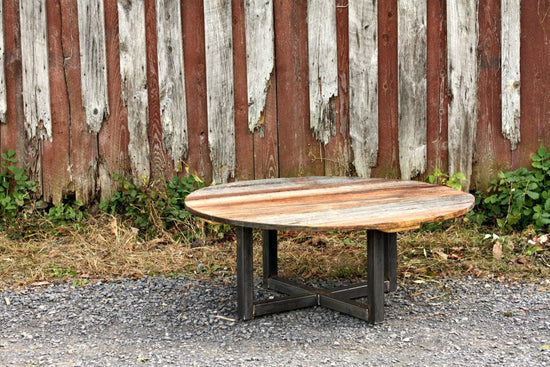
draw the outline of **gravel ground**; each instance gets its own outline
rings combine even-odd
[[[411,283],[402,284],[395,293],[386,295],[386,319],[384,323],[372,326],[360,320],[319,307],[268,316],[245,322],[236,321],[236,291],[234,278],[223,281],[197,281],[184,278],[146,278],[91,284],[77,288],[64,284],[0,293],[0,366],[130,366],[134,365],[221,366],[375,366],[385,365],[406,366],[486,366],[495,365],[518,366],[550,366],[550,281],[542,280],[540,284],[500,283],[471,278],[453,279],[440,279],[421,284]],[[258,297],[268,294],[258,286]]]

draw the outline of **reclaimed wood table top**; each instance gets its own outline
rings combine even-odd
[[[458,217],[464,214],[474,206],[474,197],[470,194],[444,186],[434,185],[423,182],[381,179],[371,179],[351,177],[296,177],[258,180],[237,182],[203,188],[188,195],[185,201],[186,208],[193,214],[211,221],[245,227],[276,230],[305,230],[320,231],[343,230],[379,230],[385,232],[394,232],[418,228],[422,224]]]

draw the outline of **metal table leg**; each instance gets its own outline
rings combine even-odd
[[[367,267],[368,289],[368,298],[367,302],[368,306],[368,322],[371,323],[381,322],[384,318],[384,258],[386,234],[376,230],[367,230]]]
[[[252,228],[242,227],[236,227],[237,241],[237,307],[238,317],[243,320],[248,320],[254,318],[253,311],[253,245]]]

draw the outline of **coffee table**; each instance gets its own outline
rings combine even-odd
[[[474,197],[470,194],[444,186],[428,184],[423,182],[349,177],[295,177],[236,182],[203,188],[188,195],[185,201],[186,208],[193,214],[211,221],[229,224],[235,227],[237,236],[237,312],[240,319],[247,320],[263,315],[319,305],[366,320],[371,323],[381,322],[384,318],[384,291],[395,291],[397,284],[397,245],[396,232],[418,228],[421,224],[449,219],[465,214],[474,204]],[[277,276],[277,232],[287,230],[314,231],[336,231],[367,230],[367,283],[329,290],[315,289]],[[255,302],[253,294],[252,232],[254,228],[262,230],[263,248],[263,278],[265,286],[288,296]],[[354,299],[367,297],[366,304]]]

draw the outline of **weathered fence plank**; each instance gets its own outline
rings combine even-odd
[[[280,176],[285,177],[319,175],[324,175],[324,169],[322,144],[316,141],[309,124],[309,112],[308,61],[307,55],[308,51],[307,16],[307,2],[300,0],[274,0],[275,20],[275,38],[277,103],[279,158],[279,168]]]
[[[257,133],[264,133],[264,125],[253,133],[249,129],[249,95],[247,85],[247,62],[242,62],[242,60],[247,60],[247,43],[245,12],[246,2],[241,0],[231,0],[232,6],[233,59],[234,63],[233,73],[234,77],[235,122],[235,176],[244,179],[254,179],[255,175],[255,158],[254,135]],[[235,60],[241,60],[239,63]],[[261,123],[265,124],[265,120]]]
[[[317,140],[326,145],[331,137],[336,134],[335,112],[336,112],[335,100],[338,93],[338,77],[336,39],[336,8],[334,0],[308,0],[307,18],[308,28],[309,99],[310,113],[310,126]]]
[[[119,185],[113,178],[113,174],[130,175],[130,159],[128,153],[129,139],[127,111],[122,101],[122,80],[120,70],[120,52],[118,12],[118,3],[114,1],[104,2],[105,10],[106,49],[108,70],[108,88],[110,115],[103,125],[98,137],[98,153],[100,158],[98,162],[98,176],[97,180],[100,193],[100,200],[105,200],[113,195]]]
[[[446,31],[446,12],[445,7],[446,0],[427,1],[427,119],[427,162],[428,160],[427,173],[429,174],[433,173],[435,169],[439,169],[443,172],[448,172],[448,157],[447,153],[448,129],[447,123],[449,98],[447,86],[447,57],[446,50],[447,46]]]
[[[358,176],[369,177],[371,169],[377,164],[378,142],[378,56],[377,7],[375,2],[365,1],[349,1],[349,41],[350,63],[349,68],[350,72],[350,130],[351,144],[354,156],[353,163]]]
[[[182,10],[182,20],[184,47],[184,66],[186,73],[185,83],[187,104],[194,107],[187,109],[187,119],[191,122],[188,127],[188,143],[190,148],[185,164],[192,174],[196,174],[207,182],[212,182],[212,164],[210,157],[208,143],[207,95],[206,86],[205,49],[205,39],[204,6],[202,1],[185,2],[186,6]]]
[[[351,148],[349,134],[349,49],[349,25],[348,8],[349,4],[348,0],[336,0],[336,24],[338,80],[338,95],[335,102],[336,108],[336,135],[331,138],[324,148],[325,152],[325,174],[329,176],[345,176],[351,174],[350,164],[351,162]]]
[[[479,25],[479,71],[478,94],[478,119],[475,149],[473,161],[472,187],[486,188],[497,175],[499,171],[508,171],[510,167],[510,158],[511,154],[510,141],[503,136],[501,125],[501,81],[500,77],[501,64],[500,60],[501,56],[500,30],[501,20],[494,14],[500,14],[500,0],[480,0],[478,21]]]
[[[79,28],[74,25],[78,22],[78,4],[72,0],[61,0],[59,7],[62,22],[60,31],[63,56],[63,69],[65,74],[66,92],[69,112],[68,117],[64,122],[70,124],[69,149],[69,165],[66,170],[70,180],[65,185],[64,195],[74,192],[75,198],[87,204],[97,199],[96,195],[98,168],[98,142],[97,133],[91,131],[87,121],[86,112],[83,106],[81,76],[81,63],[79,51]]]
[[[45,0],[20,0],[21,47],[23,70],[23,93],[25,120],[25,126],[28,138],[51,139],[51,119],[48,56],[47,28],[46,17],[46,7]]]
[[[164,142],[176,164],[186,158],[188,149],[187,122],[185,90],[185,77],[183,59],[183,50],[180,0],[156,0],[158,74],[161,116]]]
[[[128,111],[128,120],[129,142],[128,149],[132,168],[132,172],[138,183],[147,182],[150,176],[149,151],[150,152],[147,132],[148,116],[147,73],[145,30],[145,16],[143,0],[118,0],[119,29],[120,43],[120,71],[122,79],[122,99]]]
[[[208,120],[210,155],[213,167],[213,180],[218,183],[223,182],[234,176],[235,164],[235,137],[234,114],[233,66],[232,49],[231,2],[220,2],[216,0],[204,0],[204,7],[206,56],[206,69]]]
[[[109,114],[108,94],[107,85],[107,73],[105,32],[104,7],[103,0],[90,0],[86,1],[77,1],[78,7],[78,19],[81,68],[82,99],[86,114],[86,120],[90,128],[90,130],[97,133],[101,128],[102,123]]]
[[[478,31],[478,8],[479,0],[474,0],[466,2],[447,2],[447,20],[448,84],[452,98],[449,107],[448,127],[449,149],[449,174],[460,172],[465,173],[466,181],[462,187],[468,188],[472,171],[472,161],[477,120],[477,93],[478,71],[477,61]]]
[[[274,35],[273,12],[273,0],[245,0],[244,4],[245,16],[246,42],[246,58],[247,80],[248,102],[248,123],[249,129],[252,133],[257,127],[263,135],[263,129],[266,100],[270,85],[271,77],[274,71]]]
[[[501,78],[502,88],[502,132],[505,137],[510,140],[512,150],[516,149],[520,139],[520,51],[520,35],[521,31],[520,18],[521,11],[520,0],[502,0],[501,11],[501,62],[502,74]]]
[[[520,49],[521,71],[521,85],[526,86],[521,89],[521,126],[521,148],[512,151],[512,168],[525,167],[530,167],[532,154],[542,145],[550,146],[550,125],[547,120],[550,115],[550,62],[550,15],[550,0],[540,0],[538,1],[522,1],[520,18],[521,30],[521,45]]]
[[[417,0],[413,1],[398,1],[398,68],[399,112],[399,156],[401,175],[401,179],[410,179],[424,173],[426,169],[427,130],[426,115],[427,104],[426,87],[426,73],[427,31],[426,27],[427,5],[425,0]]]
[[[4,1],[0,0],[0,124],[6,123],[6,112],[7,108],[6,95],[5,66],[5,58],[4,35],[4,19],[3,2]]]

